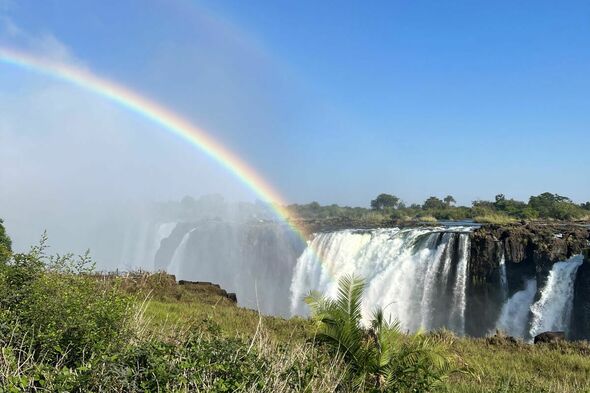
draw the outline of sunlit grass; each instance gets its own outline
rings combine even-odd
[[[467,393],[500,392],[590,392],[590,346],[586,343],[551,345],[533,345],[520,342],[516,344],[501,340],[495,341],[487,339],[461,338],[446,332],[440,335],[432,334],[437,339],[450,341],[449,350],[455,355],[473,372],[455,375],[443,387],[442,391]],[[197,300],[186,302],[167,299],[149,301],[145,315],[152,330],[164,333],[170,329],[205,329],[210,321],[220,328],[220,334],[228,336],[238,336],[247,339],[255,336],[259,325],[259,315],[256,311],[245,309],[224,301],[212,304],[209,298],[206,303]],[[262,323],[269,340],[277,345],[300,346],[313,339],[315,332],[314,325],[308,320],[300,318],[286,319],[274,317],[262,316]]]
[[[473,221],[484,224],[493,224],[502,225],[509,224],[517,222],[517,219],[504,214],[498,213],[491,213],[475,217]]]

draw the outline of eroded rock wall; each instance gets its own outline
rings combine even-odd
[[[526,279],[536,278],[539,288],[543,287],[553,264],[579,254],[590,246],[590,230],[586,227],[575,225],[549,224],[515,224],[511,225],[485,225],[473,231],[471,235],[471,248],[469,264],[468,303],[466,311],[467,333],[473,335],[480,335],[487,330],[492,329],[499,315],[502,305],[507,297],[522,289]],[[578,329],[587,328],[590,335],[590,264],[585,263],[578,271],[573,317],[579,325]],[[504,289],[500,284],[501,267],[499,262],[504,258],[509,293],[503,293]],[[584,320],[578,322],[579,317]]]

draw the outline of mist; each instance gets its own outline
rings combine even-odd
[[[140,117],[94,94],[59,80],[5,65],[0,65],[0,85],[8,87],[0,92],[0,212],[17,251],[25,251],[47,231],[51,253],[73,252],[79,254],[89,249],[99,268],[112,269],[126,267],[137,262],[124,261],[130,229],[142,221],[155,204],[180,201],[185,196],[221,195],[225,203],[255,203],[260,198],[234,175],[193,146]],[[196,18],[198,25],[182,21],[194,40],[186,44],[164,34],[154,46],[148,61],[124,79],[127,86],[162,103],[206,130],[210,135],[242,156],[252,154],[258,140],[281,139],[274,124],[285,112],[290,96],[284,93],[287,88],[264,53],[237,32],[204,14]],[[71,46],[46,31],[28,30],[0,12],[0,44],[19,47],[34,54],[92,70]],[[275,140],[273,153],[250,161],[260,172],[276,154],[282,154],[282,142]],[[100,73],[116,80],[122,76],[105,66]],[[262,90],[261,85],[274,87]]]

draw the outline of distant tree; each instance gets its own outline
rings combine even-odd
[[[456,201],[453,196],[449,195],[447,195],[443,200],[447,207],[449,207],[454,204],[456,203]]]
[[[397,208],[400,202],[400,199],[394,195],[382,193],[383,194],[378,195],[376,199],[375,199],[370,202],[372,210],[378,210],[393,209]]]
[[[556,194],[546,192],[536,196],[531,196],[529,200],[528,206],[538,213],[539,217],[546,218],[551,218],[563,220],[573,219],[579,217],[583,214],[579,206],[575,205],[569,198]]]
[[[409,208],[412,209],[418,210],[422,208],[422,206],[420,204],[414,203],[410,205]]]
[[[425,201],[423,205],[423,209],[428,210],[429,210],[443,209],[447,207],[444,201],[436,197],[432,196]]]
[[[511,199],[507,199],[504,194],[497,194],[495,198],[494,206],[497,211],[502,212],[510,216],[521,218],[533,218],[532,211],[526,211],[528,205],[524,202]]]
[[[310,203],[309,202],[308,206],[311,210],[316,211],[320,209],[321,207],[321,206],[318,202],[314,201]]]
[[[589,210],[590,210],[590,201],[589,201],[585,203],[582,203],[581,205],[582,209]]]
[[[7,234],[4,226],[3,225],[3,221],[4,220],[0,219],[0,262],[6,262],[10,258],[11,252],[11,247],[12,245],[11,240]]]

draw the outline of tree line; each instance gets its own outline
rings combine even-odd
[[[323,206],[316,202],[299,205],[291,205],[286,208],[296,216],[305,219],[345,218],[354,219],[381,220],[455,220],[472,219],[482,222],[507,222],[521,220],[590,220],[590,201],[585,203],[577,204],[567,197],[549,192],[529,197],[527,202],[508,198],[503,194],[496,195],[493,201],[481,200],[472,201],[471,206],[459,206],[452,194],[444,197],[430,196],[421,204],[415,203],[408,205],[398,197],[392,194],[382,193],[370,202],[370,208],[356,207],[343,207],[335,204]]]

